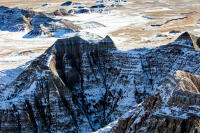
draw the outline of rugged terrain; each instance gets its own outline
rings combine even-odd
[[[118,119],[122,115],[129,111],[128,115],[122,117],[113,128],[110,129],[111,132],[154,132],[165,131],[171,132],[175,131],[179,132],[184,131],[199,131],[198,126],[200,116],[199,107],[200,98],[199,93],[199,86],[200,84],[198,75],[200,71],[198,64],[200,60],[198,38],[186,32],[180,36],[177,40],[169,44],[152,49],[135,49],[127,51],[121,51],[117,49],[112,41],[108,36],[96,43],[91,43],[78,37],[74,37],[67,39],[60,39],[43,54],[35,60],[19,75],[15,81],[1,89],[0,96],[2,102],[0,106],[1,112],[1,130],[13,132],[53,132],[57,131],[64,132],[88,132],[95,131]]]
[[[104,0],[105,7],[98,9],[91,8],[91,7],[102,4],[97,1],[93,1],[89,0],[85,1],[79,0],[74,0],[72,4],[68,6],[60,6],[67,1],[63,0],[56,0],[58,1],[50,0],[13,0],[12,2],[7,0],[1,0],[0,2],[2,14],[0,20],[1,24],[0,37],[0,74],[6,76],[11,72],[6,70],[11,70],[21,66],[37,57],[41,54],[59,38],[70,37],[76,35],[81,36],[80,35],[88,36],[86,40],[92,40],[88,33],[96,34],[95,39],[99,36],[104,37],[108,34],[113,40],[117,48],[121,50],[129,50],[135,48],[141,48],[143,47],[152,48],[172,42],[178,36],[183,32],[188,31],[199,36],[199,4],[197,0],[188,1],[182,0],[177,1],[177,0],[172,1],[162,0],[151,1],[147,0],[139,1],[141,0],[134,0],[123,2],[115,2],[115,0]],[[75,13],[81,9],[86,9],[90,12],[80,13]],[[4,84],[3,80],[0,77],[0,84]],[[16,29],[20,29],[20,31],[16,33]],[[33,16],[34,21],[31,21]],[[76,31],[71,33],[70,31]]]
[[[87,1],[41,0],[28,1],[20,0],[13,0],[11,3],[6,0],[2,0],[0,10],[0,84],[0,132],[21,132],[25,133],[34,132],[38,132],[42,133],[49,132],[97,132],[101,133],[114,132],[128,132],[148,132],[153,133],[157,132],[196,133],[200,132],[200,70],[199,66],[200,58],[200,38],[196,36],[199,35],[199,6],[198,1],[193,0],[189,2],[183,0],[179,1],[169,1],[165,0],[151,1],[146,0],[142,1],[137,0],[131,1],[121,0]]]

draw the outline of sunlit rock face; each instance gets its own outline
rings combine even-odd
[[[199,52],[195,50],[193,40],[189,33],[183,33],[177,40],[172,43],[152,49],[135,49],[127,51],[121,51],[116,48],[111,38],[107,36],[101,41],[94,43],[84,40],[79,37],[74,37],[67,39],[60,39],[56,41],[54,45],[47,49],[45,53],[33,61],[29,67],[19,75],[15,81],[0,90],[0,97],[1,101],[0,108],[0,127],[2,131],[19,132],[90,132],[94,131],[105,132],[150,132],[169,131],[189,131],[198,130],[197,125],[199,118],[199,81],[198,77],[200,70],[198,65],[200,60]],[[118,120],[108,128],[104,126],[116,120]]]

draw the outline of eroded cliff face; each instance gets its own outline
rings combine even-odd
[[[121,51],[116,48],[109,36],[96,43],[91,43],[78,37],[66,39],[60,39],[42,55],[32,62],[30,66],[18,76],[16,80],[11,84],[4,87],[0,92],[0,97],[1,101],[0,108],[0,127],[1,131],[20,132],[88,132],[95,131],[118,119],[127,112],[132,112],[123,119],[119,119],[117,124],[108,131],[115,132],[119,131],[124,132],[131,132],[144,131],[149,132],[160,131],[162,126],[166,131],[176,131],[180,127],[184,127],[180,124],[187,124],[185,131],[193,130],[199,118],[199,81],[198,77],[200,70],[198,65],[200,60],[199,52],[194,49],[192,39],[188,33],[185,33],[174,42],[154,49],[136,49],[128,51]],[[151,127],[154,122],[155,128]],[[185,76],[185,80],[181,79]]]
[[[110,132],[111,133],[127,133],[144,132],[153,133],[157,132],[170,133],[172,132],[177,133],[199,133],[200,131],[200,114],[199,110],[200,100],[200,95],[190,92],[181,90],[177,90],[173,88],[174,89],[168,101],[164,101],[164,100],[159,94],[153,95],[148,96],[144,101],[143,103],[134,107],[128,112],[118,120],[113,123],[110,123],[111,127],[106,127],[97,131],[100,133]]]
[[[164,46],[154,49],[152,54],[148,54],[151,58],[147,59],[150,63],[153,71],[150,71],[153,76],[157,76],[152,79],[156,79],[154,83],[152,92],[142,103],[135,106],[129,111],[119,119],[108,125],[108,126],[98,130],[98,133],[103,133],[107,132],[120,133],[124,132],[128,133],[143,132],[153,133],[157,132],[170,133],[168,132],[185,133],[196,133],[200,132],[200,107],[199,73],[199,69],[198,65],[199,59],[199,52],[194,51],[193,44],[194,41],[188,33],[184,33],[174,42]],[[158,54],[162,52],[163,57],[162,61],[168,64],[158,68],[159,66],[164,64],[160,62],[162,56]],[[154,55],[158,55],[160,56],[155,57]],[[156,73],[160,71],[160,74]]]
[[[103,129],[99,130],[100,133],[104,132],[123,133],[131,133],[140,132],[157,133],[161,132],[166,133],[198,133],[199,131],[200,122],[199,111],[199,103],[200,99],[199,95],[198,95],[191,93],[180,91],[175,91],[167,103],[162,102],[162,98],[158,95],[154,96],[150,96],[146,99],[144,101],[142,104],[135,107],[127,113],[121,118],[117,121],[116,121],[114,126],[108,130]]]
[[[6,124],[15,120],[11,119],[9,112],[13,110],[13,106],[15,106],[15,110],[19,112],[19,120],[21,126],[19,131],[27,131],[27,132],[36,130],[41,132],[48,131],[59,131],[68,132],[72,131],[83,132],[89,132],[94,131],[106,125],[110,122],[116,119],[124,113],[129,110],[129,108],[136,104],[151,91],[151,87],[148,83],[148,79],[144,74],[140,75],[144,71],[141,71],[141,65],[140,56],[137,54],[142,50],[137,50],[133,52],[127,51],[120,51],[116,49],[111,39],[107,37],[95,44],[90,43],[78,37],[74,37],[69,39],[60,39],[42,55],[38,58],[10,85],[6,87],[1,93],[1,98],[5,101],[2,106],[2,111],[5,117],[2,118],[1,127],[2,130],[8,130]],[[13,126],[13,131],[20,127],[16,122]],[[8,107],[9,113],[7,114],[3,107]],[[140,91],[137,96],[135,97],[136,90]],[[29,121],[29,126],[26,125],[27,121]],[[24,114],[29,115],[24,118]]]

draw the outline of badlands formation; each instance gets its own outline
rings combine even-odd
[[[200,13],[198,1],[193,0],[189,2],[183,0],[179,1],[156,0],[152,1],[127,0],[69,1],[57,0],[56,2],[52,0],[36,0],[32,1],[16,0],[9,2],[5,0],[0,1],[0,80],[0,132],[23,133],[71,132],[86,133],[90,132],[105,133],[137,133],[141,132],[150,133],[200,133],[200,70],[199,66],[200,58],[200,35],[199,25]]]

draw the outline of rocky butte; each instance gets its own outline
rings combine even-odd
[[[0,30],[3,31],[15,32],[24,31],[29,31],[23,37],[23,38],[27,38],[46,37],[51,37],[62,38],[66,34],[77,32],[81,29],[80,27],[67,20],[57,19],[51,18],[51,16],[49,15],[58,15],[56,16],[62,15],[66,15],[66,14],[65,10],[61,9],[56,11],[52,14],[48,14],[44,12],[38,12],[30,10],[25,10],[17,8],[10,8],[2,6],[0,6]]]
[[[174,42],[151,49],[144,48],[125,51],[118,50],[109,36],[96,43],[92,43],[79,37],[75,37],[58,40],[40,56],[36,59],[9,85],[3,87],[0,91],[0,132],[20,132],[25,133],[38,132],[42,133],[49,132],[94,132],[92,131],[118,133],[128,132],[146,132],[150,133],[161,132],[169,133],[173,132],[180,133],[196,133],[200,132],[200,69],[199,64],[200,60],[199,43],[200,39],[186,32],[176,39]]]

